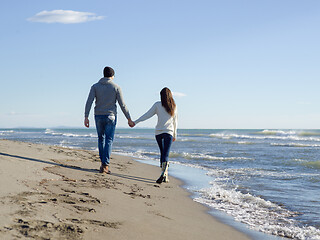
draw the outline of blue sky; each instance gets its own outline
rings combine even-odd
[[[164,0],[160,1],[146,0],[129,1],[121,0],[62,0],[49,1],[37,0],[9,0],[1,2],[0,26],[2,31],[0,39],[1,64],[0,79],[1,88],[0,101],[0,127],[45,127],[66,126],[79,127],[83,126],[84,105],[91,86],[101,78],[104,66],[111,66],[116,70],[115,82],[120,85],[133,119],[137,118],[151,107],[159,98],[159,92],[165,85],[178,94],[175,98],[179,112],[179,127],[184,128],[319,128],[320,78],[320,0],[301,1],[291,0],[226,0],[222,1],[208,0]],[[118,127],[126,127],[126,120],[119,107]],[[156,118],[138,125],[142,127],[154,127]],[[93,110],[89,117],[93,124]]]

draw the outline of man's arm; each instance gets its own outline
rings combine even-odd
[[[92,86],[89,93],[85,107],[85,116],[84,125],[87,127],[89,127],[89,121],[88,117],[90,112],[91,107],[95,97],[95,91],[93,86]]]
[[[131,117],[128,109],[124,102],[122,92],[120,88],[118,88],[117,91],[117,100],[121,109],[125,116],[128,120],[129,123],[129,119],[131,122]]]

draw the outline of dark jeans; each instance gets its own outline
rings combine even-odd
[[[162,163],[167,162],[169,157],[169,154],[171,146],[173,140],[173,136],[167,133],[163,133],[155,136],[160,150],[160,165],[162,165]]]
[[[116,122],[117,121],[116,116],[112,115],[96,115],[95,118],[96,126],[98,137],[98,146],[100,159],[102,163],[102,164],[109,165],[110,161],[110,158],[114,137]]]

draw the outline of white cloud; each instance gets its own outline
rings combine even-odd
[[[183,97],[188,96],[186,94],[178,92],[172,92],[173,96],[176,97]]]
[[[104,18],[104,16],[98,16],[94,13],[86,12],[80,12],[69,10],[55,10],[51,11],[43,11],[38,13],[34,16],[26,20],[33,22],[52,23],[56,23],[71,24],[80,23],[97,20],[100,20]]]

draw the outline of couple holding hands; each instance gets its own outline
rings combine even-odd
[[[128,122],[128,126],[133,127],[139,123],[157,115],[158,119],[155,129],[155,137],[160,150],[160,167],[162,168],[162,172],[156,183],[168,182],[168,171],[169,161],[168,161],[171,144],[176,140],[177,132],[177,112],[176,105],[169,88],[163,88],[160,93],[160,97],[161,101],[156,102],[146,113],[136,120],[132,121],[128,110],[124,102],[120,87],[113,82],[115,71],[110,67],[105,67],[103,73],[104,73],[104,77],[91,87],[90,92],[85,107],[85,116],[84,125],[89,128],[89,121],[88,117],[93,102],[95,99],[95,107],[94,109],[96,128],[98,136],[98,144],[99,154],[101,162],[100,173],[111,173],[109,169],[110,158],[117,119],[117,101]]]

